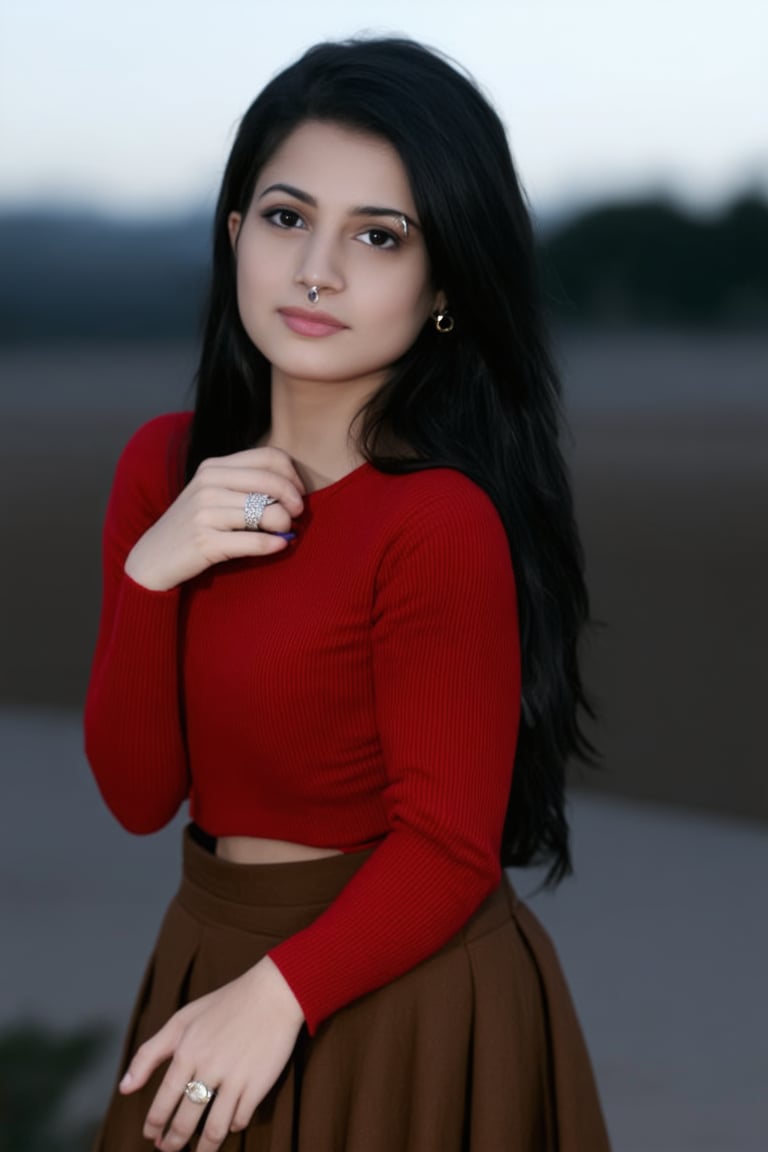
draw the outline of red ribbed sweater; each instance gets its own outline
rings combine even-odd
[[[440,468],[403,476],[385,475],[367,464],[306,498],[294,545],[274,557],[221,563],[179,588],[157,592],[142,587],[124,573],[124,560],[133,545],[176,496],[190,415],[159,416],[134,434],[119,462],[105,522],[102,618],[85,711],[87,753],[105,802],[130,831],[147,834],[166,825],[188,797],[192,819],[213,836],[250,835],[354,851],[376,846],[345,889],[314,922],[270,952],[303,1008],[311,1033],[334,1010],[402,974],[440,948],[467,920],[500,879],[500,841],[513,764],[519,715],[520,669],[515,587],[507,540],[494,505],[479,488],[456,471]]]

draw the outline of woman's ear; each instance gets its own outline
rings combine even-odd
[[[433,314],[436,313],[442,313],[446,311],[447,307],[447,295],[441,290],[436,293],[434,300]]]
[[[242,215],[238,212],[230,212],[227,223],[230,242],[233,252],[236,252],[237,241],[242,221]]]

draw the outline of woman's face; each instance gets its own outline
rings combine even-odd
[[[385,380],[389,367],[411,346],[433,309],[444,306],[444,296],[431,285],[429,262],[405,169],[395,149],[383,139],[331,123],[307,121],[294,130],[261,170],[247,214],[232,213],[229,218],[230,237],[236,254],[238,306],[245,331],[273,366],[273,373],[291,379],[358,383],[363,391],[373,391]],[[307,294],[314,285],[320,291],[317,303],[311,303]]]

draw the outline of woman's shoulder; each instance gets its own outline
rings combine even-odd
[[[497,508],[488,494],[479,484],[458,469],[443,466],[422,468],[408,473],[394,474],[378,472],[376,481],[400,518],[420,520],[427,519],[433,524],[437,521],[443,521],[454,526],[466,521],[501,524]]]
[[[186,446],[191,425],[192,413],[187,411],[165,413],[154,417],[144,423],[135,430],[128,440],[123,450],[121,458],[122,464],[132,466],[141,470],[166,459],[170,450],[177,449],[180,455]]]
[[[176,411],[162,414],[149,419],[135,430],[128,440],[123,451],[123,455],[129,454],[140,458],[145,454],[151,456],[160,450],[187,439],[193,415],[191,411]]]
[[[117,465],[114,491],[116,495],[123,491],[129,499],[131,494],[140,491],[150,498],[166,502],[176,496],[183,485],[184,468],[192,415],[190,411],[166,413],[152,418],[136,429],[125,444]]]
[[[514,574],[509,540],[500,515],[492,499],[480,485],[459,470],[448,467],[434,467],[397,475],[379,473],[377,498],[368,500],[367,515],[376,517],[376,534],[380,547],[377,576],[379,595],[385,596],[400,593],[414,606],[434,597],[443,606],[455,597],[481,598],[484,604],[507,605],[515,599]]]
[[[369,493],[368,512],[377,514],[386,570],[395,569],[406,561],[423,564],[448,579],[448,572],[483,573],[490,569],[507,570],[510,566],[510,547],[506,531],[498,510],[492,499],[480,485],[459,470],[448,467],[432,467],[397,475],[381,473],[372,481],[378,488],[378,494]]]

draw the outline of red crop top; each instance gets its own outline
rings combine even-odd
[[[251,835],[353,851],[376,846],[337,899],[308,927],[279,944],[270,953],[302,1006],[311,1033],[332,1011],[397,977],[440,948],[467,920],[500,879],[500,839],[511,779],[519,716],[520,662],[514,578],[506,535],[492,502],[475,484],[449,468],[392,477],[366,464],[306,498],[295,542],[276,557],[229,561],[170,591],[149,591],[124,574],[125,555],[175,497],[190,415],[157,417],[134,434],[119,462],[105,521],[103,612],[85,711],[86,751],[105,801],[119,821],[132,832],[149,833],[166,825],[188,797],[192,818],[212,836]]]

